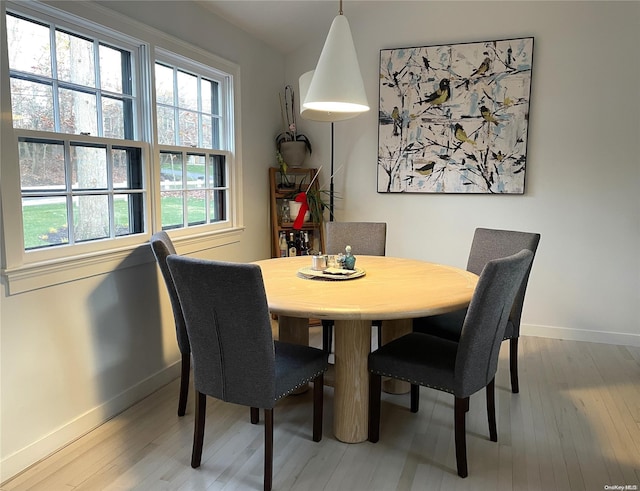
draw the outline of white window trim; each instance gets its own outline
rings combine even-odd
[[[67,249],[71,255],[63,257],[53,257],[42,250],[24,252],[19,167],[2,163],[18,161],[17,142],[10,117],[11,111],[10,90],[1,90],[0,95],[0,210],[2,216],[2,230],[1,271],[8,294],[12,295],[110,272],[154,261],[148,242],[153,231],[160,230],[160,177],[158,169],[151,169],[150,161],[157,162],[158,154],[145,162],[147,201],[146,219],[148,233],[109,239],[107,249],[103,248],[106,241],[94,241]],[[88,25],[99,32],[113,30],[149,47],[147,65],[155,63],[155,48],[163,54],[173,53],[217,69],[229,75],[229,96],[234,104],[225,104],[225,117],[235,136],[226,149],[233,157],[228,166],[229,198],[230,209],[228,221],[168,231],[183,253],[192,253],[239,242],[243,229],[241,132],[239,117],[241,113],[240,100],[240,69],[238,65],[101,6],[87,2],[75,2],[70,7],[73,14],[39,2],[29,2],[26,8],[36,15],[54,15],[73,24]],[[25,11],[25,2],[0,2],[1,32],[0,45],[6,45],[6,7],[12,7],[19,11]],[[0,68],[8,80],[8,56],[1,49]],[[149,111],[156,111],[153,91]],[[150,132],[151,125],[146,122],[144,131]]]

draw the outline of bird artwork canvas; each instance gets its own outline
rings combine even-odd
[[[526,156],[533,54],[533,37],[482,42],[418,47],[386,49],[380,51],[379,123],[377,177],[378,192],[508,194],[523,194],[525,189]]]

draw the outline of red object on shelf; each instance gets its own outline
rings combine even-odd
[[[295,196],[295,201],[302,203],[300,209],[296,218],[293,224],[293,228],[297,230],[301,229],[303,225],[305,215],[309,208],[307,201],[307,196],[305,192],[300,192]]]

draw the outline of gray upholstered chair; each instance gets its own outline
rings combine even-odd
[[[338,222],[332,221],[325,224],[325,236],[326,254],[335,255],[345,252],[346,245],[351,245],[353,253],[356,257],[356,267],[357,263],[357,255],[363,255],[384,256],[386,249],[386,223],[382,222]],[[331,352],[333,325],[333,320],[323,320],[323,349],[327,352]],[[378,328],[378,345],[380,345],[381,333],[381,321],[374,321],[373,325]]]
[[[162,231],[152,235],[150,242],[153,253],[159,266],[167,288],[173,312],[177,341],[181,356],[181,374],[180,389],[178,407],[178,416],[184,416],[186,409],[190,372],[190,356],[191,350],[183,316],[182,310],[166,261],[167,256],[171,254],[176,254],[175,248],[170,238],[166,232]]]
[[[386,249],[386,231],[387,225],[383,222],[337,222],[333,221],[325,223],[325,236],[326,254],[333,254],[344,253],[346,244],[352,246],[354,255],[365,255],[384,256]]]
[[[410,382],[411,386],[411,412],[417,412],[419,385],[450,393],[455,396],[454,411],[455,444],[458,475],[465,478],[468,474],[467,465],[465,420],[469,405],[469,396],[486,387],[487,411],[491,441],[497,441],[494,383],[500,347],[513,301],[532,261],[533,253],[528,250],[523,250],[514,255],[488,262],[482,272],[464,320],[459,343],[427,334],[414,332],[394,340],[371,353],[368,360],[370,375],[369,441],[375,442],[379,441],[381,385],[381,377],[386,376]]]
[[[313,441],[320,441],[322,436],[323,378],[328,366],[328,355],[320,349],[280,342],[273,340],[266,296],[261,270],[258,265],[210,261],[171,255],[167,261],[183,310],[192,351],[196,397],[194,437],[191,466],[200,467],[203,444],[207,395],[229,402],[251,407],[251,423],[258,423],[258,409],[263,407],[265,416],[264,490],[271,490],[273,459],[273,408],[276,402],[311,381],[314,387],[313,420]]]
[[[540,238],[540,234],[514,231],[479,228],[475,232],[468,259],[467,270],[479,275],[486,263],[490,260],[511,255],[523,249],[529,249],[535,255]],[[513,305],[505,331],[504,339],[510,339],[510,365],[511,385],[513,394],[519,392],[518,369],[518,340],[523,306],[531,265],[523,280]],[[466,308],[455,312],[428,317],[415,319],[413,323],[413,331],[426,333],[452,340],[458,342],[466,312]]]

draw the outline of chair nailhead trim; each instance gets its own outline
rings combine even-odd
[[[379,371],[371,371],[371,373],[382,376],[393,378],[399,380],[405,381],[415,385],[418,385],[449,393],[454,394],[453,390],[446,388],[437,386],[420,381],[400,377]]]
[[[276,397],[276,401],[292,393],[304,385],[314,380],[319,376],[327,371],[326,367],[325,369],[321,370],[317,372],[313,375],[302,381],[297,385],[286,392]]]

